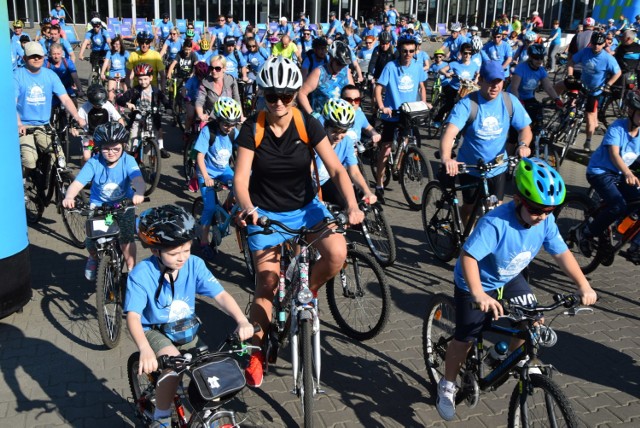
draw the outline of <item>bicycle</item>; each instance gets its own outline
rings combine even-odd
[[[74,176],[68,168],[58,135],[58,131],[50,125],[46,125],[42,128],[28,128],[26,134],[45,133],[51,140],[51,144],[44,153],[38,147],[38,158],[35,169],[24,178],[25,202],[28,224],[35,224],[39,222],[45,209],[50,203],[54,202],[57,210],[61,217],[73,245],[79,248],[84,248],[86,235],[84,224],[84,219],[73,212],[64,208],[62,202],[68,188],[74,180]],[[77,203],[87,203],[87,197],[84,192],[80,192],[76,198]]]
[[[222,409],[246,386],[244,374],[234,357],[244,356],[249,350],[261,348],[242,343],[236,334],[229,336],[213,353],[204,346],[181,352],[180,356],[161,356],[158,360],[158,371],[148,374],[138,375],[140,356],[139,352],[133,353],[127,361],[127,373],[137,416],[147,425],[153,421],[157,385],[163,378],[161,371],[165,369],[171,369],[180,375],[187,374],[190,380],[186,389],[181,375],[177,395],[173,397],[174,411],[172,426],[181,428],[194,427],[238,427],[242,421],[238,421],[234,411]]]
[[[257,82],[249,80],[245,81],[238,79],[236,81],[241,101],[242,112],[244,117],[248,117],[254,112],[256,108],[257,94]]]
[[[566,78],[567,74],[568,57],[568,53],[564,52],[556,53],[556,68],[553,79],[553,83],[554,85],[559,82],[564,80]]]
[[[133,145],[127,152],[135,158],[147,186],[144,196],[149,196],[156,188],[160,179],[161,173],[161,161],[160,150],[157,141],[155,128],[153,122],[153,117],[158,111],[158,107],[153,107],[151,111],[147,112],[135,111],[134,118],[141,125],[138,131],[138,136]]]
[[[50,121],[51,126],[55,129],[60,143],[64,142],[64,148],[63,152],[66,158],[70,158],[69,151],[69,146],[70,142],[68,137],[67,132],[69,125],[69,116],[64,106],[60,103],[52,107],[52,112],[51,116]]]
[[[436,82],[434,85],[434,92],[432,96],[432,106],[427,115],[424,121],[424,126],[428,139],[434,139],[438,138],[444,126],[435,126],[436,121],[435,119],[440,114],[441,110],[445,107],[447,94],[444,93],[441,86],[441,74],[437,72],[438,76]],[[454,105],[456,103],[470,93],[479,90],[479,87],[470,79],[459,78],[460,83],[460,87],[455,97]],[[450,112],[445,112],[442,116],[441,123],[444,123],[444,121]],[[459,77],[454,72],[453,77]]]
[[[230,183],[225,184],[215,179],[212,189],[216,192],[216,207],[211,224],[209,235],[209,239],[210,245],[217,254],[223,238],[230,235],[230,226],[235,226],[234,220],[240,208],[238,204],[233,202],[233,197],[230,190]],[[244,261],[250,277],[254,278],[253,257],[248,245],[246,228],[242,228],[236,227],[236,236],[240,251],[242,252]],[[198,223],[202,215],[204,208],[204,204],[202,195],[194,200],[192,207],[192,214]],[[224,197],[218,197],[219,193],[223,193]],[[220,203],[221,200],[225,202]]]
[[[547,130],[544,124],[544,109],[556,109],[556,106],[546,103],[535,108],[535,114],[530,114],[532,121],[531,127],[534,138],[532,143],[532,147],[535,157],[542,159],[558,171],[560,169],[559,160],[560,156],[554,146]]]
[[[393,116],[399,116],[401,125],[395,130],[394,139],[391,145],[391,152],[386,162],[383,183],[386,188],[392,177],[400,183],[405,198],[411,210],[418,210],[421,206],[421,198],[424,187],[433,177],[430,161],[421,148],[421,142],[418,125],[428,113],[428,108],[425,102],[403,103],[401,108],[393,112]],[[371,167],[373,175],[377,178],[377,167],[379,152],[379,148],[375,147],[372,153],[371,160]]]
[[[422,199],[422,222],[428,244],[436,258],[446,263],[458,256],[462,246],[471,233],[478,215],[484,215],[498,205],[497,196],[489,194],[487,174],[495,168],[507,165],[507,169],[514,169],[517,162],[517,157],[509,157],[505,159],[504,155],[500,155],[492,162],[486,163],[481,160],[475,165],[459,164],[459,174],[465,174],[472,170],[480,172],[481,181],[473,184],[461,185],[456,185],[452,177],[446,184],[439,181],[432,181],[426,186]],[[467,223],[463,225],[460,210],[460,201],[457,194],[465,189],[474,187],[478,188],[472,211]]]
[[[172,108],[172,114],[174,123],[181,131],[185,131],[184,124],[186,114],[185,99],[181,92],[184,87],[185,80],[179,77],[175,77],[168,80],[167,87]]]
[[[91,71],[90,76],[88,80],[88,86],[96,84],[102,85],[101,74],[102,64],[105,58],[99,58],[95,61],[91,61],[91,57],[85,57],[83,61],[87,61],[91,62]]]
[[[114,93],[114,100],[113,104],[120,114],[124,114],[125,108],[121,106],[115,102],[124,92],[122,85],[123,76],[119,73],[115,73],[113,79],[115,83],[115,88],[113,89]]]
[[[72,210],[87,218],[86,223],[87,239],[94,241],[97,252],[98,262],[96,285],[96,301],[97,317],[100,334],[104,345],[111,349],[115,348],[120,340],[123,311],[123,302],[127,276],[123,271],[125,264],[124,256],[121,249],[118,237],[120,230],[116,216],[125,214],[130,210],[135,209],[131,200],[125,199],[119,203],[111,205],[107,204],[93,208],[88,205],[79,205]]]
[[[257,223],[263,229],[248,235],[264,233],[286,233],[294,236],[280,245],[280,280],[274,299],[272,322],[266,334],[264,371],[277,361],[278,350],[289,338],[292,358],[293,384],[292,392],[298,396],[304,418],[304,427],[313,426],[313,397],[323,392],[320,381],[321,356],[320,339],[320,323],[317,302],[309,288],[310,265],[316,256],[313,246],[317,240],[334,231],[326,226],[333,224],[343,227],[348,221],[343,213],[332,219],[326,219],[322,225],[315,229],[306,228],[292,229],[277,221],[262,216]],[[390,296],[381,268],[368,256],[349,246],[346,266],[340,273],[340,286],[336,285],[335,278],[326,283],[327,299],[330,311],[336,322],[348,336],[357,340],[365,340],[376,336],[384,327],[388,319]],[[379,313],[371,317],[365,312],[374,301],[383,302]],[[375,280],[360,269],[361,263],[372,269],[375,275]],[[320,234],[315,240],[306,243],[305,238],[309,234]],[[353,276],[346,271],[348,266],[354,269]]]
[[[556,294],[550,306],[527,307],[501,300],[505,314],[502,318],[510,320],[513,327],[500,326],[494,322],[485,330],[504,336],[521,339],[526,342],[507,355],[508,343],[500,341],[491,349],[484,345],[482,333],[469,352],[460,370],[461,386],[456,395],[456,403],[466,402],[472,408],[478,404],[480,392],[496,390],[507,381],[513,375],[518,381],[511,395],[508,410],[508,427],[535,426],[556,426],[579,427],[579,421],[568,398],[552,378],[554,367],[539,360],[538,355],[541,347],[555,346],[558,336],[549,326],[559,314],[548,324],[541,324],[543,314],[564,307],[563,315],[574,316],[584,312],[589,313],[593,312],[592,308],[576,307],[580,302],[579,296]],[[423,352],[433,394],[437,394],[437,386],[444,373],[445,358],[448,344],[453,340],[456,322],[454,300],[445,294],[436,294],[429,304],[423,324]]]
[[[563,203],[554,212],[560,233],[579,265],[584,274],[592,273],[599,265],[608,266],[612,265],[616,255],[627,244],[631,242],[640,231],[640,222],[636,213],[640,208],[640,201],[633,201],[628,204],[631,214],[620,217],[599,236],[594,237],[595,247],[591,254],[585,254],[580,251],[579,244],[576,233],[579,228],[583,228],[604,210],[608,209],[605,201],[595,204],[593,198],[581,193],[568,193]]]

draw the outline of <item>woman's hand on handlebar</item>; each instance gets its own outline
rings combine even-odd
[[[258,220],[259,216],[257,211],[257,207],[246,210],[242,210],[238,215],[236,223],[241,227],[245,227],[249,224],[256,225]]]
[[[529,157],[531,155],[531,151],[530,147],[526,145],[522,145],[517,148],[516,153],[518,157],[523,158]]]
[[[389,107],[385,107],[379,111],[382,112],[380,113],[390,116],[394,115],[393,114],[393,109],[392,109]]]
[[[205,187],[213,187],[215,184],[215,180],[213,178],[207,177],[204,181]]]

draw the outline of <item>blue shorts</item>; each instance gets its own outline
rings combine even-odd
[[[217,203],[216,198],[216,193],[214,189],[204,186],[204,180],[202,176],[198,174],[198,180],[204,204],[204,208],[200,220],[200,224],[203,226],[207,226],[211,225],[213,216],[216,211],[216,207]],[[228,165],[224,172],[218,176],[212,177],[214,180],[221,181],[224,183],[232,182],[234,177],[234,172]],[[220,201],[220,203],[224,203],[226,201]]]
[[[476,309],[472,309],[471,303],[475,301],[470,293],[455,286],[454,299],[456,311],[456,326],[454,338],[459,341],[464,342],[474,341],[483,330],[489,327],[492,321],[492,313],[486,313]],[[524,276],[520,273],[500,289],[496,289],[485,292],[494,299],[498,299],[499,292],[502,291],[501,299],[507,300],[513,303],[522,305],[533,306],[537,305],[537,300]]]
[[[326,218],[332,218],[331,214],[316,196],[310,203],[300,209],[287,212],[274,212],[261,209],[258,207],[257,211],[260,216],[265,216],[271,219],[281,222],[294,229],[298,229],[304,226],[311,228]],[[282,231],[269,234],[256,234],[248,238],[250,250],[254,251],[268,249],[279,245],[286,240],[293,236],[274,226],[274,229]],[[263,230],[263,228],[255,225],[249,225],[247,230],[249,234]]]

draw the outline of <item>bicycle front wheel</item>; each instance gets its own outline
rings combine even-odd
[[[433,181],[425,188],[422,200],[422,209],[421,214],[423,227],[428,245],[436,258],[444,262],[448,262],[456,256],[459,250],[459,245],[455,236],[454,209],[450,201],[445,196],[445,191],[439,182]]]
[[[110,255],[106,254],[99,262],[96,289],[96,304],[99,329],[103,342],[108,348],[112,349],[116,347],[120,340],[122,320],[122,290],[121,283],[122,277],[121,266],[117,266]]]
[[[394,236],[390,225],[381,207],[377,205],[372,205],[365,210],[365,217],[362,226],[362,230],[365,240],[371,251],[373,256],[380,265],[386,267],[393,265],[396,258],[396,245]]]
[[[568,399],[561,390],[558,385],[546,376],[538,374],[530,374],[529,388],[524,387],[521,379],[514,389],[510,401],[508,415],[508,427],[512,428],[531,427],[579,427],[579,421],[574,412]]]
[[[78,248],[85,248],[86,230],[86,219],[81,213],[69,211],[62,206],[62,198],[73,181],[73,177],[64,175],[63,178],[62,196],[58,198],[59,209],[65,226],[73,244]],[[88,199],[84,191],[80,191],[75,199],[77,205],[84,206],[88,204]]]
[[[587,256],[580,251],[579,244],[576,235],[577,229],[585,226],[594,208],[592,201],[587,196],[580,194],[568,194],[563,204],[556,208],[554,212],[556,223],[562,237],[575,258],[584,274],[592,273],[600,263],[598,252],[594,249],[591,255]]]
[[[389,288],[382,268],[369,256],[354,249],[349,249],[345,266],[336,277],[326,283],[328,305],[333,318],[344,333],[353,339],[361,341],[370,339],[378,335],[384,328],[388,320],[391,301]]]
[[[184,102],[184,98],[179,93],[175,98],[173,103],[173,107],[172,114],[173,112],[173,117],[176,123],[176,125],[181,131],[185,130],[184,126],[184,122],[186,114],[185,109]]]
[[[155,380],[153,374],[138,374],[139,368],[140,353],[135,351],[129,358],[127,364],[127,371],[128,379],[136,411],[145,423],[150,423],[153,419],[154,405],[152,400],[155,396]]]
[[[315,393],[313,377],[314,371],[312,341],[312,320],[308,319],[301,320],[299,333],[300,337],[300,351],[301,357],[299,366],[298,381],[298,392],[301,403],[304,421],[304,428],[313,427],[313,400]]]
[[[400,167],[400,183],[405,198],[411,210],[419,210],[422,205],[422,198],[423,192],[428,183],[433,179],[433,175],[430,163],[427,157],[421,149],[415,146],[407,148]]]
[[[158,184],[161,173],[161,159],[159,147],[157,142],[151,139],[146,139],[141,143],[142,147],[138,149],[140,151],[138,162],[141,172],[147,186],[144,196],[148,196],[154,191]]]

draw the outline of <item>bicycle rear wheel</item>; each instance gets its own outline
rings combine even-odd
[[[362,231],[366,242],[375,258],[381,266],[387,267],[393,265],[396,259],[396,245],[394,236],[390,225],[381,207],[377,204],[369,206],[364,212],[365,216],[362,226]]]
[[[157,142],[151,139],[146,139],[141,142],[138,155],[139,155],[138,162],[141,172],[147,186],[144,196],[148,196],[154,191],[158,184],[161,174],[161,159],[159,147]]]
[[[546,376],[538,374],[529,374],[530,382],[529,388],[523,388],[521,379],[514,389],[510,399],[508,415],[508,427],[512,428],[529,427],[567,427],[571,428],[579,426],[579,421],[574,412],[568,399],[561,390],[558,385]]]
[[[308,319],[304,319],[300,321],[300,328],[299,332],[300,338],[300,352],[301,356],[300,360],[298,378],[298,393],[301,403],[304,421],[304,427],[309,428],[313,426],[313,409],[314,405],[313,401],[315,393],[313,374],[314,372],[312,340],[312,320]]]
[[[557,208],[554,212],[555,219],[560,233],[579,265],[584,274],[587,274],[594,271],[600,263],[600,257],[595,249],[588,258],[580,250],[576,234],[577,229],[585,225],[594,209],[593,203],[587,196],[580,194],[570,194],[566,196],[564,203]]]
[[[44,203],[40,197],[36,185],[31,176],[24,177],[24,196],[26,213],[27,223],[30,224],[37,224],[42,217],[44,210]]]
[[[99,261],[96,288],[96,304],[99,329],[103,342],[108,348],[112,349],[116,347],[119,342],[121,334],[122,316],[122,288],[121,284],[122,278],[121,266],[115,264],[110,254],[105,254],[103,258]]]
[[[156,382],[154,374],[138,374],[139,368],[140,353],[136,352],[129,356],[127,364],[127,372],[129,384],[133,399],[136,412],[142,418],[144,423],[151,423],[155,406],[155,384]]]
[[[378,335],[384,328],[388,320],[391,301],[389,288],[382,268],[369,256],[355,249],[349,249],[345,266],[336,277],[326,283],[327,299],[330,311],[337,324],[346,335],[356,340],[362,341],[370,339]]]
[[[421,214],[423,226],[427,242],[433,253],[436,258],[446,263],[452,259],[458,254],[459,248],[458,241],[455,236],[455,229],[453,207],[450,200],[444,196],[446,193],[439,182],[433,181],[425,188],[422,200],[422,209]]]
[[[85,248],[86,230],[86,218],[79,213],[68,210],[63,207],[61,198],[59,196],[58,208],[63,220],[66,229],[74,246],[78,248]],[[89,202],[87,196],[82,189],[75,198],[76,205],[86,206]],[[62,197],[74,179],[70,174],[64,174],[63,179]]]
[[[422,198],[423,192],[428,183],[433,179],[433,175],[430,163],[424,152],[417,146],[407,148],[400,167],[400,184],[405,198],[411,210],[419,210],[422,205]]]

